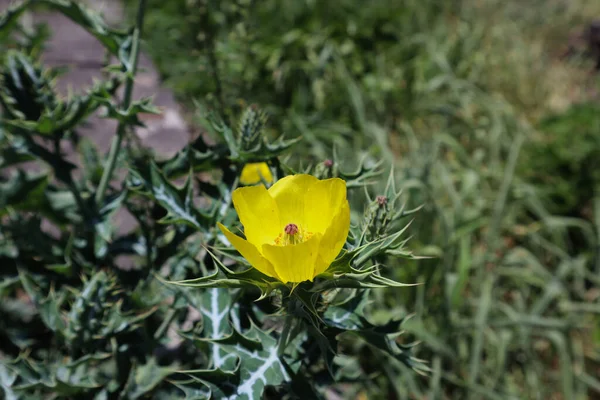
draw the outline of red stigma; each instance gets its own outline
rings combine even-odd
[[[284,229],[284,232],[289,235],[293,235],[297,234],[299,230],[297,225],[292,223],[288,224],[287,224]]]
[[[380,207],[381,206],[385,206],[387,204],[388,200],[386,196],[385,196],[380,195],[376,197],[376,200]]]
[[[323,165],[328,168],[331,168],[333,165],[333,161],[329,159],[327,159],[323,161]]]

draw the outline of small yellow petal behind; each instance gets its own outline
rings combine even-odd
[[[294,245],[280,246],[265,244],[262,248],[262,253],[269,261],[273,266],[275,271],[283,283],[292,282],[296,283],[308,280],[312,281],[315,275],[315,264],[318,256],[321,234],[315,234],[307,241]]]
[[[233,203],[241,222],[244,227],[244,233],[248,241],[259,248],[265,243],[272,243],[277,238],[281,231],[279,214],[277,206],[275,202],[263,185],[238,188],[232,194]]]
[[[240,183],[244,185],[252,185],[260,183],[264,180],[265,182],[269,184],[273,182],[273,177],[270,169],[267,163],[263,162],[258,163],[250,163],[245,165],[242,170],[240,177]]]
[[[322,238],[319,249],[320,263],[315,266],[315,275],[319,275],[326,270],[339,254],[345,243],[348,235],[350,224],[350,211],[348,201],[344,199],[344,203],[338,213],[334,217]]]
[[[225,226],[220,223],[217,225],[229,241],[248,262],[255,268],[264,274],[277,279],[281,280],[268,260],[263,257],[255,246],[247,241],[229,231]]]

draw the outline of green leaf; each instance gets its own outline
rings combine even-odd
[[[102,386],[96,379],[97,372],[90,368],[99,361],[106,359],[107,354],[97,354],[93,356],[87,356],[71,362],[64,359],[62,363],[48,362],[43,364],[21,356],[13,360],[4,360],[0,362],[0,378],[2,385],[19,398],[21,394],[28,395],[42,391],[49,394],[67,397],[82,395]]]
[[[245,112],[240,120],[238,131],[238,141],[234,136],[232,129],[219,117],[213,113],[208,116],[206,122],[210,128],[224,139],[230,154],[229,155],[230,160],[241,165],[251,162],[269,161],[291,148],[295,144],[301,140],[302,136],[289,140],[285,140],[283,136],[272,142],[268,142],[263,132],[263,128],[266,121],[266,114],[250,107]]]
[[[232,330],[229,320],[229,315],[232,300],[228,289],[211,288],[203,291],[200,311],[202,316],[203,326],[203,333],[210,339],[221,339],[231,334]],[[226,352],[218,345],[213,343],[211,346],[211,356],[213,368],[218,369],[229,370],[234,368],[236,361],[234,356]]]
[[[213,217],[202,213],[193,206],[193,176],[191,172],[182,188],[177,188],[167,180],[154,162],[152,162],[148,171],[143,171],[131,169],[132,176],[129,187],[133,190],[144,194],[156,200],[169,214],[159,222],[166,224],[179,223],[184,223],[199,230],[204,230],[208,226],[213,227]],[[140,187],[145,188],[147,192],[140,191]]]
[[[38,120],[48,110],[57,107],[57,99],[53,91],[52,72],[41,67],[30,57],[17,51],[12,50],[7,53],[4,63],[0,69],[0,104],[2,108],[2,124],[19,129],[33,130],[38,125]]]
[[[108,248],[113,239],[113,236],[115,229],[112,218],[116,212],[120,209],[123,202],[127,196],[127,190],[123,190],[123,191],[109,198],[105,199],[105,203],[98,212],[97,219],[94,224],[94,228],[97,234],[94,246],[96,257],[101,258],[105,256],[108,250]]]
[[[44,324],[53,332],[62,332],[66,326],[60,311],[61,306],[65,299],[64,293],[59,299],[53,289],[50,289],[48,295],[44,296],[41,292],[41,288],[36,284],[30,275],[20,270],[19,276],[24,289],[25,289],[32,301],[36,304],[37,310]]]
[[[259,289],[261,293],[260,300],[276,289],[286,285],[277,280],[264,274],[252,267],[240,272],[235,272],[229,269],[211,252],[207,250],[208,253],[212,258],[219,269],[210,275],[192,279],[177,281],[167,281],[158,276],[155,277],[166,284],[188,287],[201,288],[245,288],[254,287]]]
[[[89,351],[96,347],[103,348],[107,342],[118,335],[132,332],[139,328],[143,321],[156,311],[156,307],[135,313],[137,310],[125,309],[121,291],[114,276],[104,271],[100,270],[84,283],[82,290],[77,294],[75,300],[68,313],[68,323],[64,333],[68,341],[69,347],[75,350],[82,350]]]
[[[239,365],[237,365],[235,371],[211,370],[195,370],[179,371],[178,373],[192,379],[174,381],[175,384],[183,390],[186,395],[193,398],[217,400],[234,399],[240,379],[239,372]],[[199,387],[198,384],[201,384],[204,388]]]
[[[93,141],[86,137],[80,139],[78,146],[78,152],[83,166],[83,170],[86,180],[96,187],[99,184],[103,169],[97,149]]]
[[[5,214],[7,206],[18,210],[29,211],[39,210],[40,206],[45,202],[44,193],[49,181],[48,175],[44,174],[29,174],[19,170],[6,182],[0,182],[0,215]]]
[[[352,188],[362,187],[376,183],[378,177],[381,173],[381,169],[382,161],[369,165],[367,165],[366,157],[360,161],[356,170],[354,171],[343,171],[337,166],[339,165],[338,161],[339,159],[336,148],[334,146],[333,153],[333,164],[334,170],[332,175],[337,176],[346,181],[347,187]]]
[[[262,140],[262,132],[263,128],[266,123],[268,118],[266,113],[253,107],[247,107],[240,119],[238,130],[238,136],[240,143],[240,148],[243,150],[249,149],[257,145],[259,145]]]
[[[337,288],[353,288],[357,289],[362,288],[366,289],[371,288],[398,287],[405,287],[414,286],[417,284],[407,284],[394,281],[384,277],[380,273],[379,266],[375,265],[362,269],[353,268],[352,264],[353,260],[360,254],[360,250],[355,250],[342,254],[325,272],[317,276],[314,283],[308,287],[306,283],[302,283],[308,291],[317,293]]]
[[[120,31],[112,28],[107,25],[97,12],[95,12],[89,8],[83,3],[77,1],[65,0],[35,0],[35,2],[30,1],[25,3],[31,3],[48,6],[55,10],[60,12],[94,36],[108,50],[114,55],[118,55],[119,50],[125,40],[128,36],[126,32]]]
[[[184,400],[209,400],[212,392],[209,386],[200,380],[195,378],[183,379],[175,379],[171,378],[170,382],[182,391],[185,395]]]
[[[45,213],[45,216],[59,223],[71,222],[76,224],[81,222],[82,218],[75,197],[71,191],[63,190],[59,191],[55,190],[47,190],[46,197],[50,213]]]
[[[125,125],[132,126],[145,126],[138,118],[138,114],[142,113],[155,114],[160,114],[159,109],[154,106],[151,98],[147,98],[137,101],[132,101],[127,109],[122,109],[120,105],[114,103],[109,96],[104,95],[104,96],[95,98],[99,103],[106,107],[106,112],[104,117],[114,119]]]
[[[212,390],[212,399],[229,399],[250,400],[262,398],[263,392],[266,385],[280,385],[290,379],[282,360],[278,355],[278,348],[276,339],[254,326],[243,335],[234,330],[232,335],[225,338],[212,341],[218,344],[230,354],[237,356],[239,360],[238,367],[234,371],[209,370],[179,371],[205,383]]]
[[[190,169],[195,173],[212,170],[219,161],[225,158],[226,154],[222,146],[218,148],[209,146],[205,143],[203,138],[200,135],[198,138],[177,153],[170,159],[158,163],[159,167],[168,178],[177,178],[189,173]]]
[[[383,325],[374,325],[365,317],[365,308],[368,303],[369,290],[361,290],[341,303],[330,305],[324,313],[323,318],[324,323],[329,327],[337,330],[338,334],[347,333],[351,333],[361,338],[370,346],[384,352],[402,362],[407,366],[417,371],[425,371],[427,368],[418,360],[413,357],[410,350],[412,346],[401,346],[393,339],[401,334],[401,326],[404,322],[405,318],[397,319],[393,319]]]
[[[12,128],[18,134],[38,135],[46,137],[62,137],[79,123],[93,113],[103,104],[110,103],[110,99],[118,86],[115,80],[104,81],[96,84],[84,95],[72,96],[66,101],[53,98],[54,87],[52,82],[48,82],[46,76],[50,73],[40,70],[33,83],[27,82],[27,86],[18,91],[14,89],[4,96],[0,91],[0,103],[4,104],[5,108],[10,111],[9,117],[2,120],[3,124]],[[35,72],[39,70],[30,65],[22,65],[21,69],[27,67]],[[139,110],[135,108],[130,112],[134,113]],[[21,60],[23,64],[29,61]],[[28,98],[27,102],[21,98]],[[32,97],[35,101],[30,100]]]
[[[122,393],[123,398],[136,399],[150,395],[156,387],[162,383],[165,379],[167,377],[175,372],[172,368],[162,367],[157,364],[155,358],[150,357],[145,364],[135,367],[132,371],[128,382]]]
[[[14,27],[18,24],[18,20],[20,17],[26,10],[29,5],[29,1],[24,1],[19,3],[10,3],[9,7],[3,11],[0,15],[0,42],[4,41],[12,32]]]
[[[36,159],[35,157],[29,154],[24,154],[9,144],[8,146],[2,147],[2,151],[0,154],[0,169],[1,169],[25,162],[32,161]]]
[[[262,344],[262,351],[249,351],[242,343],[238,343],[227,345],[222,345],[225,349],[237,354],[240,358],[240,381],[236,393],[237,398],[241,400],[246,399],[250,400],[262,397],[263,390],[266,385],[278,385],[290,379],[278,354],[277,341],[271,336],[255,327],[245,334],[251,338],[256,340]]]

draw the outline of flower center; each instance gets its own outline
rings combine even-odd
[[[307,240],[312,236],[312,232],[306,231],[300,227],[296,224],[292,223],[288,223],[284,228],[282,233],[274,240],[275,244],[279,246],[293,245],[301,243]]]
[[[290,223],[285,226],[284,231],[287,235],[295,235],[299,233],[299,230],[297,225],[292,223]]]

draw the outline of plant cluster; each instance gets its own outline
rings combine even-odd
[[[359,205],[368,185],[381,173],[376,165],[360,164],[354,172],[341,167],[336,156],[314,167],[298,169],[283,162],[282,157],[298,140],[272,139],[265,134],[266,114],[253,106],[244,111],[233,126],[233,115],[208,115],[208,130],[172,157],[158,161],[133,138],[144,113],[156,112],[150,99],[134,100],[133,94],[146,1],[140,1],[136,26],[127,30],[115,30],[79,2],[67,0],[40,0],[17,3],[0,15],[0,263],[0,397],[8,399],[56,398],[85,399],[187,398],[193,399],[322,398],[337,391],[346,396],[362,392],[383,369],[408,368],[417,372],[427,370],[400,334],[406,316],[403,312],[383,320],[370,305],[371,293],[381,288],[406,286],[384,276],[381,271],[388,257],[413,259],[406,247],[406,218],[415,211],[397,207],[394,180],[390,174],[387,193],[369,202],[365,212]],[[250,227],[243,222],[249,215],[237,206],[236,193],[252,193],[255,187],[238,189],[244,166],[261,163],[275,182],[270,190],[289,182],[286,190],[298,194],[294,178],[309,173],[336,183],[335,196],[349,196],[352,212],[342,197],[329,212],[337,228],[334,235],[322,234],[326,262],[314,274],[297,279],[283,273],[295,263],[275,265],[277,274],[247,266],[256,259],[240,257],[217,226],[233,228],[239,216],[250,241]],[[115,64],[105,66],[106,78],[80,94],[60,95],[55,88],[56,72],[45,67],[39,58],[46,32],[42,27],[30,33],[19,23],[20,16],[37,5],[63,14],[97,38]],[[77,132],[89,116],[98,112],[118,123],[108,155],[100,154],[92,142]],[[128,213],[137,221],[134,228],[125,232],[119,222]],[[63,150],[67,145],[78,149],[76,161],[68,157]],[[261,200],[252,194],[244,198],[250,204]],[[286,228],[285,233],[294,236],[297,230]]]
[[[245,102],[256,102],[269,111],[273,128],[307,138],[301,145],[307,157],[288,161],[299,165],[313,163],[321,171],[332,147],[341,155],[334,168],[365,158],[369,164],[378,161],[395,168],[394,181],[381,205],[367,195],[355,201],[371,201],[367,217],[379,220],[368,231],[374,233],[383,225],[392,231],[402,228],[379,214],[383,209],[395,210],[395,195],[402,191],[410,209],[423,205],[410,228],[414,252],[433,257],[417,262],[397,262],[393,257],[377,260],[392,266],[389,277],[404,282],[423,282],[413,290],[374,292],[374,303],[379,305],[378,319],[397,313],[416,313],[403,327],[420,342],[419,357],[430,361],[431,374],[426,378],[408,373],[402,364],[386,367],[367,389],[367,398],[584,398],[599,393],[600,342],[597,249],[600,215],[595,167],[598,151],[595,103],[570,106],[596,87],[596,77],[588,75],[593,66],[558,59],[572,32],[600,11],[595,0],[524,2],[490,0],[426,1],[355,1],[217,1],[205,0],[165,2],[149,0],[152,6],[147,22],[152,28],[148,48],[166,80],[193,114],[198,109],[217,108],[226,119],[245,107]],[[212,79],[195,80],[199,72]]]

